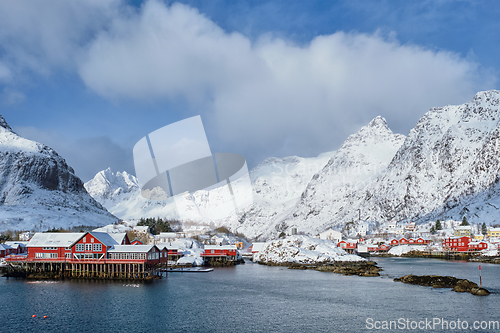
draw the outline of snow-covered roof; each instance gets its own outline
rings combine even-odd
[[[76,241],[82,237],[86,233],[36,233],[31,239],[26,246],[29,247],[68,247],[72,245]]]
[[[164,238],[174,238],[178,237],[177,233],[173,232],[160,232],[160,234],[155,237]]]
[[[107,252],[111,253],[146,253],[150,251],[154,245],[115,245],[114,247]]]
[[[26,241],[5,241],[7,242],[3,243],[11,247],[15,247],[17,248],[18,246],[25,247],[28,242]]]
[[[123,233],[127,231],[132,229],[131,227],[119,224],[119,225],[114,224],[110,224],[99,228],[94,229],[93,231],[98,232],[105,232],[110,234],[117,233]]]
[[[257,242],[252,244],[252,252],[257,252],[261,251],[261,250],[266,243],[262,242]]]
[[[456,230],[470,230],[473,228],[470,226],[459,226],[454,229]]]
[[[206,245],[205,244],[204,249],[213,250],[235,250],[237,249],[236,245],[220,245],[222,246],[216,245]]]
[[[127,234],[125,233],[110,233],[109,235],[116,241],[118,245],[122,244],[123,241]]]
[[[149,232],[149,226],[135,226],[133,229],[134,231],[145,232]]]
[[[160,251],[164,249],[165,248],[167,248],[169,250],[179,250],[179,248],[177,247],[173,247],[168,244],[158,244],[156,245]]]
[[[337,234],[341,234],[340,232],[332,229],[328,229],[328,230],[321,232],[320,235],[327,235],[332,233]]]

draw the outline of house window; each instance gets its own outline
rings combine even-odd
[[[92,244],[85,244],[85,251],[92,251]]]
[[[94,243],[94,238],[91,238],[91,243]]]
[[[85,244],[79,243],[80,244],[76,244],[75,247],[75,251],[78,252],[83,252],[85,249]]]
[[[58,254],[56,253],[50,253],[50,258],[57,258],[58,256]]]
[[[93,244],[93,251],[96,252],[102,252],[102,244],[96,243],[97,244]]]

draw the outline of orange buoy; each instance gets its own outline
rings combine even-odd
[[[46,319],[48,317],[46,315],[42,318]]]
[[[35,318],[36,316],[37,315],[32,315],[32,318]]]

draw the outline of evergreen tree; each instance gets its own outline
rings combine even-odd
[[[470,225],[467,220],[465,216],[464,215],[462,222],[460,226],[468,226]]]
[[[439,218],[436,222],[435,226],[435,230],[442,230],[441,220],[440,222]]]
[[[436,230],[434,226],[432,226],[430,230],[430,233],[434,235],[436,232]]]
[[[484,235],[486,235],[488,231],[487,228],[486,224],[484,223],[483,222],[481,229],[481,233]]]
[[[156,235],[160,233],[161,232],[172,232],[172,228],[171,228],[168,220],[162,220],[164,219],[157,217],[159,218],[145,218],[147,219],[141,218],[140,221],[136,224],[139,226],[148,226],[150,230],[151,234]]]

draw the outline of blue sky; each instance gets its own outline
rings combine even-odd
[[[269,156],[315,156],[323,152],[337,149],[346,138],[379,114],[385,117],[393,131],[406,134],[430,107],[468,102],[480,90],[497,89],[500,66],[499,2],[493,1],[201,1],[121,1],[117,0],[68,2],[61,0],[41,2],[21,1],[0,1],[0,113],[19,134],[51,146],[75,168],[77,174],[85,181],[104,168],[133,173],[132,147],[143,136],[165,125],[198,114],[202,117],[212,151],[239,153],[246,157],[251,168]]]

